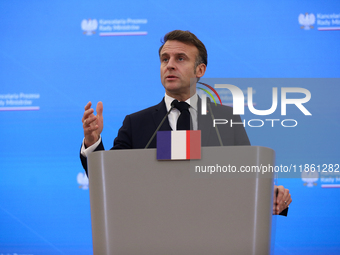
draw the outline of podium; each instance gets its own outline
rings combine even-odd
[[[272,149],[254,146],[229,146],[224,147],[202,147],[202,159],[187,161],[156,161],[156,149],[147,149],[100,151],[92,153],[88,159],[90,198],[94,254],[105,255],[166,255],[170,254],[179,255],[251,254],[256,255],[270,254],[273,193],[273,173],[254,172],[258,168],[269,164],[274,165],[275,154]],[[227,173],[228,166],[239,171]],[[253,172],[240,172],[243,170],[252,168]]]

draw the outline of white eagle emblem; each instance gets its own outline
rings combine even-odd
[[[95,34],[95,31],[98,27],[98,21],[95,19],[87,19],[89,20],[83,19],[81,23],[81,27],[84,32],[83,33],[87,35],[90,35]]]
[[[304,171],[301,173],[302,181],[304,182],[304,186],[311,187],[316,186],[317,184],[317,182],[319,175],[317,171],[312,172],[310,169],[308,171]]]
[[[300,28],[303,29],[308,30],[312,28],[314,28],[315,19],[315,15],[313,13],[309,14],[307,12],[304,16],[304,14],[300,14],[298,18],[298,20],[301,26]]]
[[[87,190],[89,185],[89,181],[87,176],[85,175],[87,174],[82,173],[78,173],[77,177],[77,181],[79,185],[79,188],[82,189]]]

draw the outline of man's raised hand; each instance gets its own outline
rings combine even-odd
[[[98,102],[96,109],[97,115],[94,115],[94,111],[91,107],[92,103],[90,102],[89,101],[85,107],[85,111],[82,119],[84,132],[85,142],[85,146],[88,147],[92,145],[97,142],[103,129],[103,106],[102,102]]]

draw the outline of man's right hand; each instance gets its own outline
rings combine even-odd
[[[86,147],[88,147],[92,145],[97,142],[103,129],[103,106],[102,102],[98,102],[96,109],[97,115],[94,115],[94,111],[91,107],[92,103],[90,102],[89,101],[85,107],[85,111],[82,119],[84,132],[85,142],[84,142]]]

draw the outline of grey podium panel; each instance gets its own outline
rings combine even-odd
[[[94,255],[164,255],[171,254],[182,255],[253,254],[263,255],[270,253],[271,220],[273,195],[273,183],[272,174],[267,174],[265,179],[255,174],[250,178],[237,177],[232,179],[226,176],[201,178],[192,173],[192,169],[196,163],[200,165],[211,164],[216,159],[220,162],[237,166],[268,164],[274,164],[274,151],[268,148],[251,146],[233,146],[229,147],[202,147],[202,159],[193,161],[156,161],[156,149],[103,151],[92,153],[88,158],[92,226]]]

